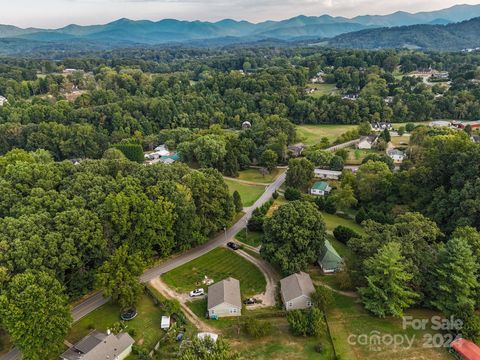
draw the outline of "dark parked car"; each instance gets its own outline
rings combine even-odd
[[[229,242],[228,241],[227,246],[233,250],[237,250],[241,248],[240,247],[237,243],[233,242]]]
[[[252,305],[256,303],[255,299],[253,298],[249,298],[243,301],[245,302],[242,302],[246,305]]]

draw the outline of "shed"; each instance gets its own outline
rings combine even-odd
[[[170,316],[162,316],[161,321],[161,329],[166,330],[167,330],[171,327],[170,326],[171,321]]]
[[[329,194],[332,189],[331,188],[327,182],[320,181],[315,183],[314,184],[310,190],[310,195],[324,196],[328,194]]]
[[[318,258],[318,263],[324,273],[333,273],[341,270],[343,264],[343,260],[328,240],[326,240]]]
[[[463,338],[459,338],[451,342],[450,346],[458,356],[460,359],[467,360],[476,360],[480,359],[480,349],[477,345],[470,341]]]

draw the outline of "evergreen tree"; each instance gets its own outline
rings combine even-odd
[[[434,272],[436,283],[436,290],[433,294],[434,298],[431,302],[433,306],[448,316],[455,316],[464,319],[472,315],[474,311],[476,303],[476,291],[479,286],[477,276],[478,266],[473,255],[472,251],[465,238],[452,238],[447,243],[440,251],[438,258],[438,265]]]
[[[241,197],[238,191],[234,191],[233,195],[233,200],[235,208],[235,209],[237,213],[242,211],[243,209],[243,204],[241,198]]]
[[[391,138],[390,133],[388,129],[384,129],[380,136],[381,136],[382,139],[387,143],[391,141]]]
[[[408,285],[413,276],[407,272],[407,265],[404,258],[401,254],[400,245],[394,242],[390,242],[378,250],[377,254],[366,260],[364,265],[366,276],[367,286],[359,289],[362,300],[366,309],[379,317],[384,317],[389,315],[398,316],[402,316],[404,310],[414,303],[418,295],[409,289]]]

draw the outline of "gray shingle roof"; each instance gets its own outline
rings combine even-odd
[[[106,334],[101,332],[93,331],[74,346],[61,355],[61,359],[72,360],[113,360],[122,353],[135,342],[129,334],[125,333],[121,333],[117,335],[111,334]]]
[[[238,280],[231,277],[223,280],[208,287],[208,309],[213,308],[223,303],[227,303],[234,306],[240,308],[242,307],[240,291],[240,284]]]
[[[281,285],[281,290],[282,296],[285,302],[290,301],[304,295],[309,297],[315,290],[313,284],[309,275],[303,272],[299,272],[291,275],[285,278],[280,281]]]

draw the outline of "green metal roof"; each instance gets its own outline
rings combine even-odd
[[[322,181],[320,182],[316,182],[312,187],[312,189],[323,191],[325,191],[328,187],[329,186],[328,183]]]
[[[318,260],[319,265],[321,265],[323,269],[340,269],[342,264],[343,260],[328,240],[325,240],[324,245],[320,254]]]

